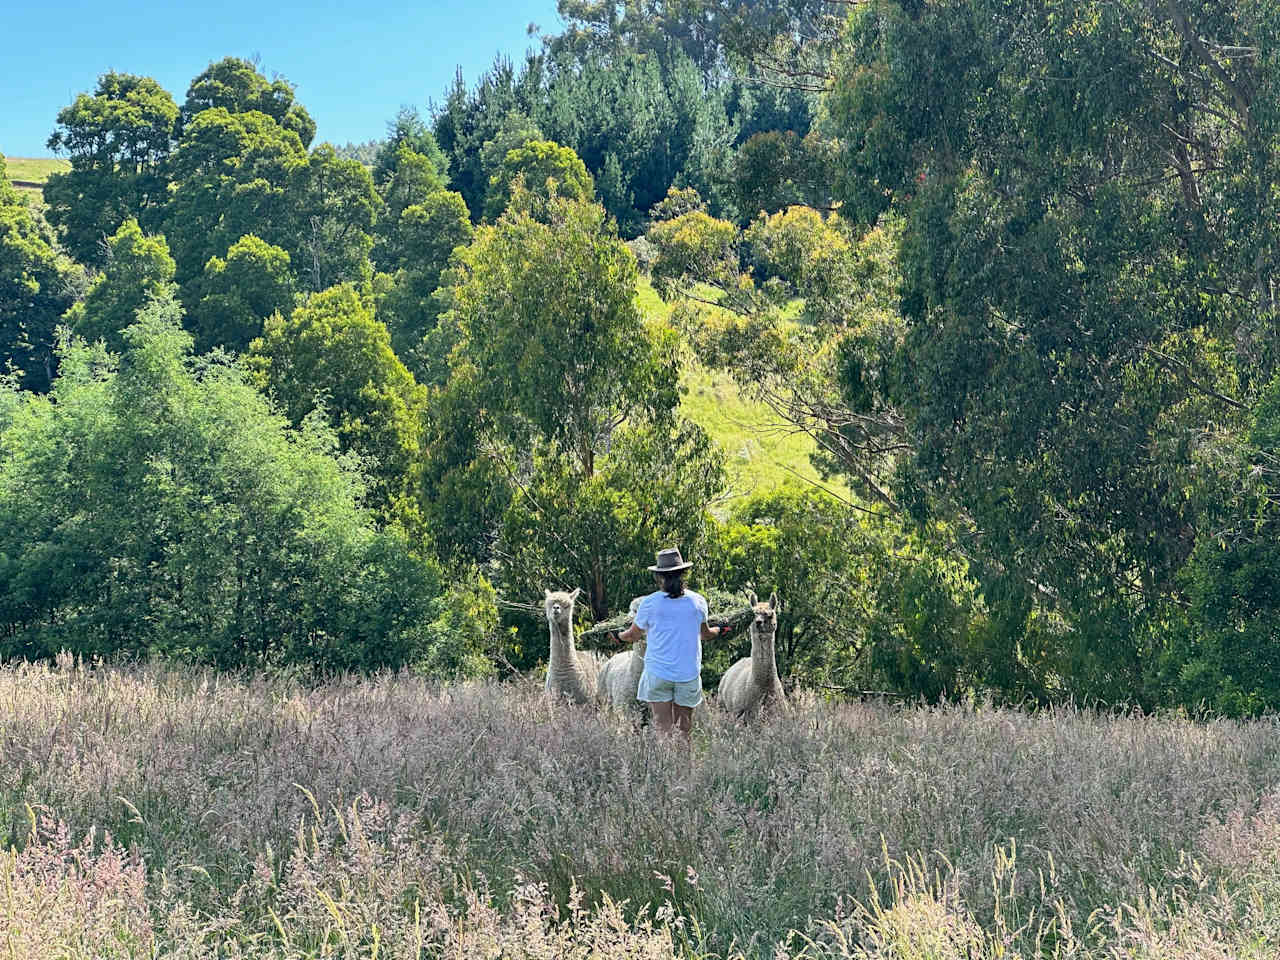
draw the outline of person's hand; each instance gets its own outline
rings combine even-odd
[[[731,626],[728,624],[722,624],[719,627],[718,637],[722,638],[726,637],[731,631]]]

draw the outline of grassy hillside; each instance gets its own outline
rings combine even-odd
[[[725,373],[710,370],[695,362],[685,370],[682,409],[687,416],[702,426],[725,450],[733,500],[774,489],[786,483],[818,482],[841,496],[848,496],[847,488],[838,482],[821,481],[809,458],[815,447],[813,440],[782,421],[764,405],[744,398],[734,381]],[[663,302],[647,279],[642,278],[637,303],[647,317],[669,317],[670,307]]]
[[[440,688],[407,674],[307,687],[281,679],[224,676],[178,668],[84,668],[64,657],[60,665],[0,667],[4,763],[0,763],[0,850],[0,907],[6,955],[36,960],[100,957],[445,958],[795,958],[803,943],[791,930],[814,938],[805,957],[874,960],[1186,960],[1274,958],[1280,945],[1280,764],[1273,721],[1200,724],[1174,718],[1098,715],[1074,709],[1042,711],[828,704],[800,695],[791,712],[749,729],[700,707],[689,756],[604,713],[544,704],[537,682]]]
[[[6,157],[7,176],[22,194],[42,198],[41,187],[47,180],[50,174],[57,172],[64,172],[70,169],[69,161],[57,158],[34,158]]]

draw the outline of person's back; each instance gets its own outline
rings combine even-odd
[[[645,665],[636,690],[636,699],[649,705],[658,733],[670,732],[674,725],[687,739],[691,731],[693,709],[702,702],[701,673],[702,641],[721,635],[724,628],[708,626],[708,605],[702,596],[684,587],[685,573],[691,565],[683,560],[677,547],[657,551],[655,565],[648,567],[663,588],[641,599],[632,624],[618,636],[624,642],[646,637]]]
[[[672,597],[660,589],[644,597],[636,614],[635,624],[646,633],[647,648],[645,658],[646,669],[655,677],[679,683],[687,682],[699,677],[701,672],[701,627],[708,617],[707,603],[699,593],[685,589],[680,597]]]

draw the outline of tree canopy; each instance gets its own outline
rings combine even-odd
[[[427,625],[437,617],[441,575],[433,563],[416,558],[397,530],[381,530],[361,503],[363,484],[352,460],[338,457],[336,437],[317,417],[291,428],[233,364],[196,362],[173,299],[159,298],[123,334],[125,348],[118,360],[77,340],[62,344],[60,372],[49,397],[0,388],[0,623],[0,650],[6,656],[42,656],[67,648],[84,654],[171,653],[227,666],[285,661],[329,670],[400,665],[429,654]]]
[[[54,235],[47,223],[27,205],[7,179],[4,157],[0,153],[0,362],[13,368],[27,389],[44,393],[52,383],[56,363],[54,352],[55,328],[61,316],[71,305],[81,284],[82,272],[66,257],[59,253]]]

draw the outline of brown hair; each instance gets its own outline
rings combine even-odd
[[[663,591],[671,598],[678,598],[684,595],[686,570],[659,573],[655,573],[655,578],[659,580]]]

